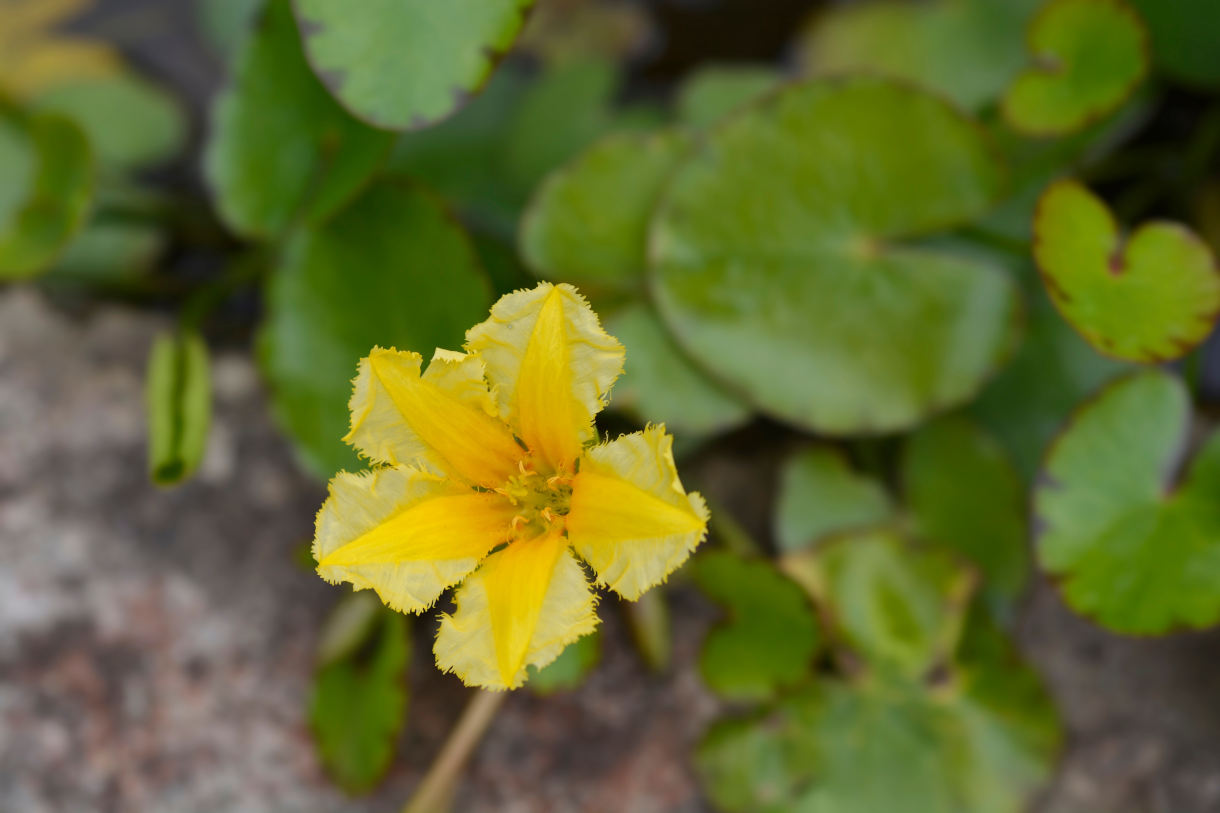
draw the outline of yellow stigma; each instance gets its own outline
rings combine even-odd
[[[572,490],[570,477],[557,475],[549,476],[537,473],[527,465],[521,465],[519,474],[510,478],[506,484],[496,492],[504,495],[518,510],[512,522],[513,530],[519,538],[529,538],[545,532],[552,525],[561,525],[569,512]]]

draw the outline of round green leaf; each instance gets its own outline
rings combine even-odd
[[[871,73],[909,81],[947,96],[965,109],[977,109],[1000,94],[1024,61],[1021,31],[1040,0],[931,0],[916,3],[897,0],[836,5],[819,12],[800,44],[800,58],[807,70],[816,74]]]
[[[1027,535],[1025,495],[1022,482],[1003,447],[973,421],[962,416],[943,418],[922,428],[907,442],[902,461],[903,490],[915,534],[926,541],[948,546],[979,567],[984,578],[982,592],[1002,609],[1019,595],[1028,577],[1029,558],[1026,546]]]
[[[1035,63],[1015,79],[1003,98],[1003,113],[1016,130],[1035,135],[1057,135],[1072,132],[1117,108],[1143,79],[1147,71],[1147,36],[1138,15],[1122,0],[1053,0],[1034,18],[1029,31],[1029,44]]]
[[[539,278],[567,280],[587,289],[631,289],[637,287],[645,266],[645,248],[648,223],[663,186],[675,164],[690,146],[690,138],[682,131],[670,130],[652,134],[618,134],[604,137],[570,163],[550,175],[538,189],[521,222],[519,245],[525,261]]]
[[[177,155],[185,144],[187,125],[183,111],[174,97],[161,88],[131,73],[120,73],[53,85],[34,100],[35,109],[59,113],[75,121],[84,131],[102,167],[120,171],[135,170],[161,163]]]
[[[807,672],[821,642],[813,610],[801,588],[782,574],[769,561],[743,558],[726,551],[712,551],[700,555],[691,563],[691,573],[698,587],[713,600],[728,608],[729,618],[709,633],[700,655],[700,671],[708,686],[723,696],[741,699],[761,699],[771,696],[781,687],[798,682]]]
[[[889,496],[882,484],[871,478],[856,473],[842,455],[829,447],[813,447],[795,455],[787,462],[782,472],[775,518],[775,530],[778,547],[783,551],[796,551],[814,547],[831,535],[859,530],[884,523],[893,517],[893,507]]]
[[[974,584],[973,576],[940,549],[913,549],[893,532],[874,531],[836,537],[814,551],[787,555],[783,561],[783,570],[809,589],[834,624],[838,639],[872,667],[917,678],[943,662],[955,649]]]
[[[27,116],[0,108],[0,189],[0,253],[0,279],[25,279],[46,270],[83,225],[90,207],[94,188],[94,168],[92,155],[85,135],[74,122],[54,114],[36,114]]]
[[[130,221],[117,217],[110,218],[103,216],[92,219],[65,248],[43,279],[45,283],[61,283],[119,289],[134,282],[151,268],[166,247],[168,235],[155,225],[140,221]]]
[[[382,181],[370,186],[358,199],[330,220],[293,234],[268,282],[265,320],[260,335],[260,359],[271,388],[274,411],[311,470],[322,477],[358,464],[354,453],[341,442],[349,423],[347,406],[358,361],[375,345],[418,351],[427,358],[435,347],[460,348],[466,329],[485,317],[490,304],[488,287],[468,238],[447,212],[429,195],[405,183]]]
[[[1152,222],[1142,225],[1128,238],[1122,237],[1107,206],[1082,185],[1072,181],[1060,181],[1048,188],[1039,202],[1035,223],[1035,257],[1050,297],[1066,320],[1098,350],[1116,358],[1145,362],[1168,360],[1184,355],[1208,336],[1220,314],[1220,271],[1207,244],[1188,229],[1175,223]]]
[[[999,189],[1002,172],[978,127],[935,97],[883,80],[813,81],[787,87],[717,126],[677,171],[651,229],[652,288],[661,315],[677,339],[695,360],[769,414],[826,434],[900,431],[934,412],[968,399],[1011,347],[1018,302],[1013,284],[1001,270],[946,250],[910,245],[908,240],[980,215]]]
[[[1141,13],[1151,36],[1155,63],[1168,74],[1191,84],[1214,86],[1220,83],[1220,50],[1216,45],[1220,38],[1220,15],[1217,15],[1214,0],[1129,0]]]
[[[702,129],[710,126],[732,112],[776,87],[782,79],[773,68],[757,66],[714,65],[698,69],[684,80],[678,91],[676,106],[677,118],[681,123],[691,127]]]
[[[288,0],[271,0],[237,59],[231,84],[218,96],[213,109],[212,128],[204,155],[204,172],[214,194],[220,214],[232,229],[246,236],[268,238],[281,234],[297,217],[314,220],[324,218],[355,196],[383,161],[392,142],[392,136],[372,130],[351,117],[330,98],[306,64]]]
[[[613,386],[611,405],[616,409],[628,411],[644,423],[662,423],[683,435],[708,435],[727,430],[748,420],[751,412],[741,401],[723,390],[694,367],[663,327],[651,309],[642,303],[619,310],[606,320],[606,329],[624,345],[627,355],[623,374]]]
[[[696,751],[695,763],[708,795],[721,810],[743,813],[1020,813],[1050,776],[1061,737],[1054,710],[1034,673],[1011,657],[1003,663],[963,664],[942,687],[884,675],[849,682],[829,678],[788,696],[763,713],[750,718],[716,722]]]
[[[316,73],[334,95],[354,115],[375,126],[390,129],[420,129],[449,115],[480,89],[519,34],[533,0],[448,0],[440,4],[431,0],[366,0],[355,7],[345,0],[295,0],[304,45]]]
[[[1211,435],[1182,477],[1178,471],[1180,457],[1189,440],[1192,416],[1189,394],[1179,379],[1159,370],[1149,370],[1121,378],[1080,410],[1049,452],[1035,495],[1034,509],[1039,528],[1037,548],[1042,566],[1058,579],[1068,604],[1116,631],[1135,634],[1163,633],[1176,626],[1208,627],[1220,619],[1220,502],[1220,435]]]

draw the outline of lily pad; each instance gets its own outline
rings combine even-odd
[[[708,127],[727,115],[777,87],[782,78],[773,68],[757,66],[713,65],[697,70],[684,80],[678,91],[676,106],[677,119],[684,125],[700,129]]]
[[[885,523],[893,517],[894,509],[890,496],[882,484],[872,478],[856,473],[845,458],[833,448],[818,446],[800,452],[787,461],[782,471],[775,521],[776,540],[781,551],[791,552],[815,547],[833,535],[860,530]]]
[[[926,541],[949,547],[980,568],[983,578],[981,589],[997,610],[1004,610],[1019,595],[1027,580],[1029,568],[1025,496],[1022,482],[1003,447],[971,419],[961,415],[940,419],[920,429],[910,438],[904,451],[901,470],[905,502],[912,518],[914,535]]]
[[[339,439],[347,433],[349,419],[347,406],[358,361],[375,345],[414,350],[428,356],[435,347],[460,348],[466,328],[486,315],[491,294],[468,237],[432,196],[402,181],[380,181],[369,187],[357,200],[325,223],[294,232],[269,280],[266,293],[266,314],[259,339],[260,361],[271,388],[274,412],[293,440],[309,469],[323,477],[358,464],[355,454]]]
[[[233,230],[250,237],[268,238],[280,235],[296,218],[319,221],[353,198],[384,160],[393,137],[371,129],[350,116],[331,99],[306,64],[288,0],[271,0],[238,56],[230,85],[219,95],[213,107],[212,128],[205,150],[204,170],[222,217]]]
[[[1161,634],[1177,626],[1208,627],[1220,620],[1220,542],[1220,435],[1212,434],[1183,473],[1179,473],[1180,460],[1190,440],[1192,412],[1189,394],[1179,378],[1158,370],[1146,370],[1121,378],[1080,409],[1049,452],[1033,501],[1038,530],[1037,549],[1041,565],[1058,580],[1066,600],[1074,609],[1117,631],[1134,634]]]
[[[1059,135],[1075,131],[1115,109],[1129,96],[1147,73],[1147,37],[1139,16],[1122,0],[1052,0],[1032,21],[1029,31],[1029,46],[1035,63],[1015,79],[1005,94],[1002,107],[1005,117],[1016,130],[1035,135]]]
[[[94,167],[92,155],[85,135],[72,121],[54,114],[24,115],[15,111],[0,109],[0,186],[5,190],[0,192],[0,279],[25,279],[46,270],[83,225],[90,207],[94,188]]]
[[[129,72],[56,84],[33,99],[33,107],[38,110],[58,113],[76,122],[86,134],[100,165],[105,169],[120,171],[136,170],[162,163],[178,154],[184,146],[187,134],[185,114],[175,98],[162,88]]]
[[[1188,229],[1172,222],[1146,222],[1127,238],[1123,238],[1107,206],[1083,186],[1070,180],[1053,184],[1040,199],[1035,225],[1035,255],[1050,297],[1066,320],[1099,351],[1117,358],[1142,362],[1162,361],[1183,356],[1206,338],[1220,315],[1220,271],[1207,244]]]
[[[767,560],[743,558],[724,550],[703,553],[692,562],[691,573],[696,583],[706,595],[729,610],[729,619],[709,633],[700,655],[700,671],[709,688],[727,697],[739,699],[763,699],[772,695],[780,688],[798,682],[808,671],[821,642],[813,609],[800,587],[782,574]]]
[[[916,3],[899,0],[884,0],[838,5],[817,13],[799,45],[801,62],[813,74],[872,73],[908,81],[945,95],[966,109],[978,109],[999,95],[1025,61],[1021,30],[1041,0],[933,0]]]
[[[647,230],[650,217],[673,167],[690,146],[691,138],[681,130],[668,130],[653,134],[616,134],[599,140],[570,163],[549,175],[535,194],[521,224],[519,243],[524,259],[539,278],[568,280],[584,289],[638,289],[644,271]]]
[[[442,4],[429,0],[367,0],[355,8],[344,0],[295,0],[304,45],[317,75],[351,113],[376,127],[401,130],[425,127],[454,112],[480,89],[521,31],[527,12],[535,0],[448,0]]]
[[[716,126],[677,171],[651,230],[652,291],[660,313],[675,337],[697,362],[769,414],[825,434],[889,433],[910,427],[928,415],[969,399],[1012,347],[1019,302],[1014,285],[1001,269],[949,250],[910,244],[913,239],[980,215],[1000,189],[1002,170],[977,126],[935,97],[885,80],[862,78],[840,81],[810,81],[785,88]]]
[[[644,304],[634,304],[621,309],[606,320],[607,330],[624,344],[627,353],[624,372],[614,385],[611,404],[614,409],[627,411],[644,423],[663,423],[683,436],[703,436],[725,431],[750,419],[750,410],[742,401],[724,390],[695,368],[666,331],[651,308]]]
[[[833,622],[834,637],[869,665],[917,679],[943,663],[956,648],[968,604],[976,583],[973,575],[942,550],[912,547],[892,531],[871,531],[837,537],[815,550],[784,556],[782,569],[808,589]]]
[[[1154,61],[1168,75],[1193,85],[1212,86],[1220,85],[1220,50],[1215,46],[1220,39],[1220,18],[1213,0],[1129,0],[1138,9],[1147,25],[1152,41]]]

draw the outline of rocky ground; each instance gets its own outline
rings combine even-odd
[[[350,801],[330,786],[317,765],[303,713],[318,625],[337,593],[293,562],[293,552],[309,535],[322,488],[300,474],[267,415],[259,381],[245,354],[221,353],[215,362],[216,416],[205,466],[195,480],[174,491],[156,490],[145,477],[142,379],[145,354],[161,318],[112,305],[72,317],[56,311],[32,290],[11,289],[0,295],[0,810],[26,813],[181,813],[397,810],[463,705],[464,689],[432,668],[425,634],[416,637],[409,727],[389,782],[373,797]],[[1060,703],[1070,734],[1063,768],[1040,808],[1047,813],[1207,813],[1220,810],[1220,695],[1216,682],[1220,635],[1185,635],[1147,641],[1114,638],[1069,614],[1044,585],[1027,601],[1019,625],[1022,644]],[[469,771],[456,808],[464,813],[565,813],[579,811],[694,813],[705,810],[687,762],[688,749],[717,708],[688,664],[714,611],[681,589],[676,595],[677,671],[651,677],[636,660],[609,600],[603,606],[609,629],[604,665],[582,689],[545,699],[522,692],[510,697]],[[701,460],[692,475],[762,531],[769,484],[759,470],[776,450],[729,442]]]

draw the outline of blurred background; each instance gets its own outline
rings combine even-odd
[[[1022,157],[996,219],[965,236],[1012,271],[1028,340],[958,398],[999,466],[1001,517],[980,519],[981,534],[1015,537],[1017,563],[979,595],[1046,693],[1006,699],[1000,717],[1058,719],[1032,739],[1030,778],[982,792],[982,806],[932,797],[911,803],[911,811],[1032,810],[1044,813],[1203,813],[1220,810],[1220,633],[1120,636],[1068,609],[1048,576],[1028,572],[1027,491],[1047,443],[1077,401],[1120,371],[1059,322],[1028,263],[1029,222],[1037,194],[1053,177],[1083,171],[1124,221],[1173,216],[1213,239],[1220,219],[1214,145],[1220,138],[1215,97],[1204,84],[1165,70],[1074,135],[1012,147],[1000,124],[998,96],[1027,61],[1025,28],[1040,3],[996,0],[930,23],[927,0],[874,27],[845,19],[847,4],[786,0],[541,0],[482,95],[446,121],[399,136],[349,119],[305,64],[285,6],[249,0],[0,0],[0,97],[9,120],[0,143],[0,221],[8,223],[31,176],[11,135],[48,112],[75,121],[94,155],[92,189],[56,198],[75,170],[69,146],[49,147],[42,212],[75,211],[55,247],[22,245],[0,286],[0,810],[14,813],[399,811],[470,696],[456,678],[436,672],[430,650],[434,615],[405,623],[313,574],[308,544],[329,473],[359,464],[338,442],[354,360],[373,342],[455,346],[498,294],[546,277],[576,281],[628,346],[628,372],[601,427],[612,434],[663,419],[677,435],[684,485],[706,493],[716,514],[710,546],[751,561],[778,562],[833,526],[854,527],[878,488],[879,520],[919,524],[920,511],[901,503],[899,469],[912,464],[905,434],[941,408],[883,434],[819,431],[774,397],[732,386],[672,341],[685,316],[656,320],[642,271],[642,243],[624,260],[614,239],[550,228],[551,207],[579,213],[583,199],[548,180],[606,137],[698,131],[787,78],[857,70],[931,88],[992,128],[997,149]],[[784,697],[709,662],[707,636],[752,612],[722,594],[770,588],[742,570],[682,573],[636,610],[604,596],[600,636],[537,686],[510,695],[459,784],[453,811],[692,813],[716,810],[775,810],[896,811],[880,793],[853,806],[801,808],[784,793],[800,773],[762,737],[719,754],[705,739],[710,727],[764,713]],[[869,756],[851,714],[831,738],[863,766],[855,781],[883,786],[907,768]],[[854,669],[816,646],[784,687]],[[395,202],[357,199],[335,176],[374,172]],[[1204,351],[1193,357],[1201,401],[1220,384]],[[913,727],[916,754],[940,749],[938,730]],[[646,163],[655,142],[627,143],[629,154]],[[971,470],[948,471],[950,499]],[[598,260],[571,260],[573,242]],[[404,245],[378,241],[401,229]]]

